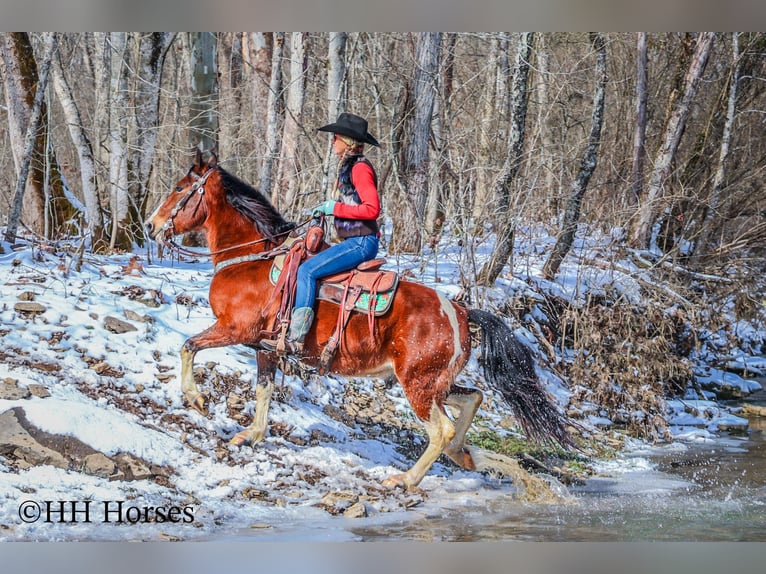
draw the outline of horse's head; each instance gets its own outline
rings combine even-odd
[[[215,172],[218,164],[217,156],[212,151],[208,160],[204,162],[202,153],[198,148],[193,165],[184,177],[177,182],[168,196],[145,222],[145,228],[150,237],[161,242],[176,234],[182,234],[200,228],[204,223],[207,216],[207,209],[205,203],[205,185],[209,176]]]

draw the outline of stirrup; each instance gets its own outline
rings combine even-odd
[[[287,339],[284,343],[284,349],[280,350],[279,341],[278,339],[262,339],[259,343],[260,347],[267,351],[274,352],[280,355],[290,354],[289,355],[301,356],[303,352],[303,343]]]

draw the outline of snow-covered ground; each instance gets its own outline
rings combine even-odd
[[[228,440],[253,416],[255,370],[253,352],[240,347],[203,351],[197,357],[202,389],[210,394],[210,412],[206,418],[181,404],[179,351],[184,340],[213,322],[207,300],[212,265],[207,261],[148,260],[147,253],[112,256],[83,255],[80,269],[77,250],[32,247],[14,251],[5,243],[0,258],[0,383],[22,393],[16,398],[0,399],[0,414],[22,410],[27,422],[48,435],[71,436],[111,459],[129,452],[138,468],[135,480],[49,465],[21,465],[12,452],[0,453],[0,540],[109,540],[208,539],[247,536],[263,539],[342,540],[354,538],[347,526],[352,519],[370,524],[436,512],[449,506],[484,505],[493,497],[513,494],[513,483],[436,463],[416,492],[389,491],[379,486],[381,479],[410,465],[426,445],[398,386],[383,389],[375,381],[316,376],[306,380],[287,375],[279,382],[269,415],[270,437],[255,447],[229,447]],[[720,426],[746,422],[710,398],[669,401],[669,419],[680,441],[712,441]],[[451,297],[457,292],[464,252],[449,244],[425,259],[389,258],[389,267],[407,271]],[[393,430],[373,420],[364,428],[334,415],[352,393],[355,397],[377,396],[377,405],[396,413],[401,424]],[[568,297],[578,297],[584,284],[595,290],[600,283],[615,283],[614,271],[564,267],[556,287]],[[521,245],[515,264],[534,277],[547,244],[542,240]],[[492,426],[509,413],[490,391],[478,415],[482,425]],[[538,361],[539,372],[549,391],[563,402],[570,393],[560,378]],[[524,282],[507,276],[483,296],[490,305],[507,291],[528,288]],[[738,374],[708,371],[706,376],[718,377],[747,394],[761,385]],[[365,518],[335,517],[355,505]],[[463,376],[472,381],[479,378],[474,360]],[[751,374],[764,367],[745,355],[731,361],[751,361]],[[134,329],[113,333],[114,318]],[[522,327],[516,331],[535,348],[535,338]],[[639,292],[627,278],[620,284],[625,293]],[[24,311],[19,302],[40,304],[36,311]],[[488,254],[492,245],[480,245],[477,257]]]

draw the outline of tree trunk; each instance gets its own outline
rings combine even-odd
[[[328,50],[327,91],[327,122],[330,123],[335,121],[339,114],[345,111],[346,103],[345,85],[347,76],[346,71],[345,60],[347,37],[347,33],[330,33]],[[337,173],[337,162],[333,152],[332,138],[327,138],[328,142],[326,146],[322,181],[321,188],[323,195],[322,199],[331,198]]]
[[[307,60],[307,53],[306,49],[307,33],[295,32],[291,34],[290,73],[290,81],[287,93],[286,111],[283,131],[278,191],[276,195],[272,195],[272,201],[279,210],[285,211],[294,217],[299,213],[300,208],[299,201],[300,177],[302,169],[300,154],[298,153],[300,137],[303,133],[302,118],[305,99],[305,91]]]
[[[607,81],[606,62],[606,45],[604,37],[600,34],[591,34],[591,42],[596,53],[597,59],[595,73],[597,78],[593,102],[593,108],[588,145],[572,188],[572,192],[567,204],[562,223],[562,228],[554,248],[544,266],[542,273],[546,279],[551,280],[555,277],[564,258],[569,251],[573,242],[579,219],[582,200],[587,189],[588,184],[596,167],[604,117],[605,95]]]
[[[43,101],[47,87],[49,71],[53,54],[56,49],[55,34],[48,34],[46,41],[46,52],[40,67],[30,115],[23,146],[24,151],[19,170],[19,175],[5,235],[5,240],[11,243],[15,241],[17,230],[20,222],[24,195],[32,157],[43,110]]]
[[[109,33],[109,42],[105,55],[108,59],[108,67],[110,74],[109,121],[108,134],[110,208],[111,212],[111,234],[110,249],[130,250],[133,245],[127,229],[130,218],[129,211],[128,182],[128,128],[127,61],[126,63],[128,33]]]
[[[203,150],[211,150],[217,148],[219,127],[217,111],[218,103],[218,85],[217,44],[215,34],[208,32],[190,33],[191,67],[191,75],[190,138],[192,147],[198,147]]]
[[[646,199],[641,205],[631,238],[633,245],[638,248],[654,248],[651,229],[658,210],[658,204],[664,193],[666,182],[670,174],[677,150],[680,143],[693,102],[713,44],[714,33],[706,32],[699,35],[689,68],[685,78],[684,96],[672,112],[667,125],[662,144],[655,157],[653,170],[648,183]]]
[[[57,51],[53,57],[51,72],[54,89],[62,107],[71,138],[76,150],[79,162],[81,187],[86,211],[85,215],[87,232],[90,237],[92,251],[99,251],[105,248],[107,244],[102,207],[99,199],[96,178],[96,168],[92,145],[73,94],[72,89],[62,67],[60,55]]]
[[[271,73],[271,66],[273,47],[273,33],[254,32],[245,36],[243,50],[245,57],[245,74],[250,78],[251,90],[251,104],[252,122],[250,137],[253,149],[253,155],[258,161],[254,162],[245,169],[245,173],[253,171],[248,176],[248,180],[259,181],[265,159],[268,155],[267,138],[267,128],[269,93]],[[268,196],[270,190],[264,190]]]
[[[129,180],[129,217],[127,223],[127,232],[132,240],[143,246],[144,233],[143,228],[149,191],[149,182],[156,150],[159,119],[160,92],[163,66],[167,51],[174,37],[173,33],[151,33],[145,35],[137,34],[136,38],[139,43],[137,68],[138,76],[133,91],[135,113],[131,114],[133,141],[131,142],[128,166]]]
[[[431,134],[431,124],[438,77],[442,33],[423,33],[418,35],[418,41],[416,55],[416,66],[413,95],[414,99],[414,120],[409,131],[410,139],[407,149],[404,174],[405,194],[401,212],[394,222],[393,237],[390,248],[394,253],[416,253],[420,251],[425,220],[425,207],[429,190],[428,180],[430,172],[429,142]]]
[[[217,64],[220,78],[219,87],[219,126],[218,149],[219,156],[222,160],[227,161],[227,167],[235,173],[241,173],[240,158],[236,151],[240,145],[240,135],[243,125],[243,79],[242,34],[235,32],[226,32],[219,35]]]
[[[492,255],[483,267],[477,280],[480,285],[492,286],[512,254],[514,232],[516,223],[515,218],[510,209],[511,186],[517,175],[522,164],[526,129],[526,120],[528,96],[528,82],[532,44],[534,37],[534,33],[522,33],[518,41],[511,96],[511,129],[506,157],[502,170],[493,187],[493,195],[497,205],[494,218],[497,235],[496,245]]]
[[[285,36],[284,32],[274,32],[273,49],[267,108],[267,116],[266,141],[267,153],[262,164],[260,176],[260,190],[267,197],[272,197],[274,164],[277,162],[280,144],[279,135],[279,108],[282,97],[282,64]]]
[[[637,42],[637,72],[636,95],[636,119],[633,143],[633,154],[631,178],[631,202],[638,204],[643,188],[647,111],[647,87],[648,83],[647,60],[647,36],[646,32],[639,32]]]
[[[43,99],[40,105],[38,124],[33,132],[34,139],[31,153],[27,152],[26,137],[31,120],[38,79],[38,68],[28,33],[2,33],[0,37],[0,60],[2,64],[6,99],[8,110],[8,131],[16,172],[20,176],[24,162],[28,162],[26,169],[24,194],[19,221],[35,233],[47,237],[56,236],[63,232],[70,231],[66,226],[77,211],[66,196],[62,179],[56,159],[47,142],[48,131],[47,108]],[[54,38],[46,37],[46,42],[55,42]]]

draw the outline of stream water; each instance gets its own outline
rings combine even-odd
[[[741,436],[725,436],[711,444],[678,446],[632,455],[604,468],[584,485],[569,488],[575,499],[571,504],[545,506],[521,503],[506,496],[498,496],[483,503],[448,507],[441,513],[431,513],[419,519],[381,526],[352,528],[352,532],[361,540],[397,540],[482,541],[497,540],[558,541],[766,541],[766,417],[752,417],[748,434]],[[766,393],[760,393],[748,402],[766,405]]]

